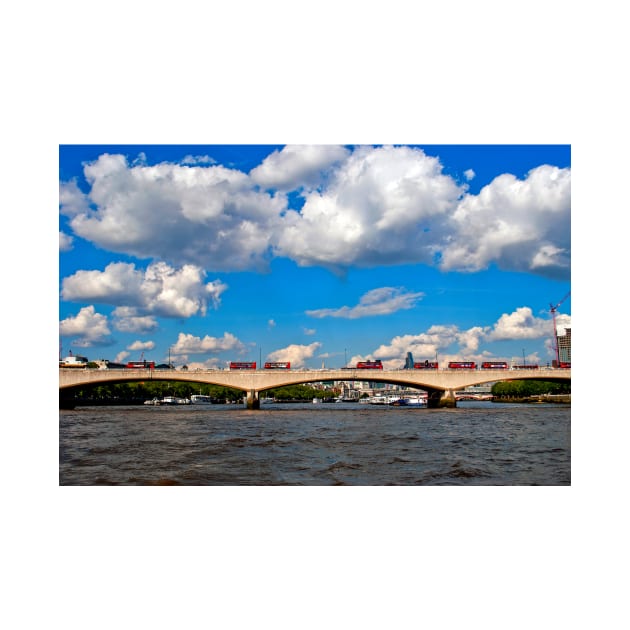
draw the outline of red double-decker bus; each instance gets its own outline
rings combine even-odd
[[[414,362],[413,367],[415,369],[432,369],[437,370],[439,364],[436,362],[423,361],[425,362]]]
[[[508,365],[507,362],[483,362],[481,365],[481,369],[508,369]]]
[[[264,365],[264,369],[290,369],[290,362],[266,362]]]
[[[461,362],[448,362],[448,369],[476,369],[476,363],[469,361],[463,361]]]
[[[230,362],[229,370],[256,370],[256,362]]]
[[[129,362],[124,366],[128,369],[144,369],[146,368],[151,369],[155,369],[155,363],[152,361],[140,361],[136,362]]]
[[[382,370],[383,368],[381,360],[376,360],[374,361],[363,361],[357,362],[356,367],[358,369],[378,369]]]

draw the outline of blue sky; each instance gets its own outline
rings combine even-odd
[[[170,145],[59,145],[60,226],[60,340],[62,351],[113,361],[145,359],[198,368],[225,367],[230,360],[290,360],[295,367],[338,367],[368,358],[380,358],[388,368],[401,367],[409,350],[416,360],[497,359],[546,363],[552,360],[550,305],[559,303],[571,290],[571,151],[569,145],[246,145]],[[558,328],[570,327],[570,295],[558,309]]]

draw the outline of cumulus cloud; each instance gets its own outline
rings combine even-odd
[[[201,268],[191,265],[184,265],[181,269],[176,269],[162,262],[150,264],[144,272],[130,263],[110,263],[104,271],[92,270],[81,270],[63,280],[61,296],[66,301],[91,301],[143,309],[144,313],[172,317],[190,317],[197,314],[205,315],[209,305],[216,309],[220,303],[220,296],[228,286],[217,280],[204,284],[205,273]]]
[[[132,307],[118,307],[111,313],[114,319],[113,324],[116,329],[121,332],[132,333],[147,333],[157,330],[158,324],[156,317],[151,315],[138,315],[138,309]]]
[[[525,180],[520,180],[513,175],[505,174],[499,176],[481,190],[479,195],[467,195],[458,205],[452,216],[452,239],[440,252],[440,265],[443,270],[474,271],[485,269],[492,263],[505,270],[533,272],[566,280],[570,271],[570,241],[571,175],[570,169],[560,169],[553,166],[543,165],[530,171]]]
[[[210,358],[206,360],[202,361],[189,361],[188,357],[184,355],[178,357],[179,362],[186,364],[189,371],[219,369],[226,366],[225,365],[226,362],[223,362],[217,358]]]
[[[130,356],[130,352],[126,351],[120,351],[115,357],[114,362],[117,363],[121,363],[125,362],[128,357]]]
[[[403,288],[383,287],[369,291],[360,298],[359,304],[352,307],[344,306],[335,309],[328,308],[305,311],[307,315],[318,318],[331,317],[354,319],[368,316],[385,315],[401,310],[413,308],[418,301],[423,297],[425,293],[409,293]]]
[[[322,344],[319,342],[314,342],[308,345],[292,344],[284,348],[271,352],[268,356],[269,361],[290,361],[292,367],[303,367],[306,360],[312,357],[318,348],[320,348]]]
[[[378,358],[384,361],[384,365],[395,366],[405,359],[407,352],[411,352],[415,360],[433,360],[439,352],[442,362],[455,359],[480,360],[490,357],[486,351],[479,351],[484,342],[536,339],[549,339],[548,350],[551,357],[552,347],[553,326],[550,317],[542,318],[534,316],[530,307],[520,307],[511,313],[502,314],[493,325],[472,327],[466,330],[461,330],[455,325],[432,326],[424,333],[396,336],[387,344],[380,345],[367,358]],[[565,328],[571,328],[570,315],[558,314],[557,319],[558,334],[562,335]],[[362,359],[365,357],[353,357],[353,361]],[[530,355],[531,360],[537,357]]]
[[[334,267],[352,265],[367,266],[416,262],[432,263],[435,242],[441,240],[448,231],[445,224],[463,191],[452,178],[442,173],[442,166],[437,158],[427,156],[422,150],[405,147],[359,147],[334,170],[325,189],[307,194],[302,208],[299,212],[291,210],[286,212],[275,250],[278,255],[289,257],[304,266],[320,265]]]
[[[59,204],[61,213],[69,217],[81,216],[89,212],[89,197],[82,192],[74,179],[60,184],[59,191]]]
[[[227,351],[233,351],[240,354],[246,350],[246,346],[239,339],[229,332],[224,332],[223,337],[213,337],[207,335],[203,338],[184,333],[179,333],[177,341],[171,348],[171,352],[176,355],[189,354],[216,353]]]
[[[474,178],[476,174],[474,170],[473,169],[469,169],[464,172],[464,177],[465,175],[466,179],[470,181],[470,180],[474,179]]]
[[[153,350],[155,347],[155,342],[151,341],[146,341],[136,340],[130,344],[127,348],[128,350],[135,351]]]
[[[162,163],[150,166],[143,162],[129,164],[124,156],[104,154],[83,168],[89,191],[83,192],[74,180],[60,184],[60,211],[69,218],[69,229],[103,249],[144,258],[161,259],[173,265],[191,265],[214,271],[264,270],[273,256],[290,258],[302,266],[322,266],[339,272],[351,265],[364,267],[416,263],[435,265],[445,271],[476,272],[495,264],[502,269],[533,273],[562,280],[569,278],[571,247],[570,239],[571,169],[542,164],[528,173],[524,180],[505,172],[474,195],[444,172],[439,159],[425,154],[421,149],[402,146],[356,147],[290,145],[271,154],[249,173],[204,161],[203,156],[188,156],[183,164]],[[288,208],[287,192],[300,190],[305,203],[299,210]],[[466,180],[475,176],[471,168],[464,172]]]
[[[457,335],[457,342],[462,352],[467,355],[474,352],[478,352],[480,343],[486,338],[488,328],[476,326],[462,332]]]
[[[60,322],[59,327],[61,337],[75,337],[72,343],[76,346],[81,347],[104,346],[111,345],[110,330],[108,326],[107,317],[96,312],[94,306],[90,305],[82,308],[76,316],[70,316]]]
[[[289,191],[305,186],[316,186],[320,181],[325,171],[335,164],[340,162],[349,155],[349,150],[341,146],[329,145],[287,145],[282,150],[273,152],[257,167],[250,172],[252,180],[263,187]]]
[[[426,332],[414,335],[410,334],[393,337],[389,344],[383,344],[374,350],[373,356],[382,360],[393,359],[403,360],[408,351],[418,360],[433,360],[437,352],[443,348],[447,348],[458,339],[460,332],[457,326],[446,326],[442,325],[429,328]]]
[[[73,247],[73,237],[61,231],[59,233],[59,251],[61,252],[70,251]]]
[[[503,314],[495,324],[486,337],[488,341],[527,339],[539,339],[552,334],[552,322],[547,318],[538,318],[533,315],[531,308],[527,307],[519,307],[514,312],[507,314]]]
[[[90,192],[84,195],[73,182],[62,184],[60,194],[61,212],[70,217],[69,223],[74,233],[109,251],[125,253],[142,258],[160,258],[175,264],[192,264],[215,270],[239,270],[266,267],[272,235],[281,213],[286,208],[286,199],[281,195],[271,195],[257,190],[247,174],[221,166],[193,166],[165,163],[150,166],[142,164],[129,165],[124,155],[103,154],[94,162],[84,166],[84,175],[90,186]]]

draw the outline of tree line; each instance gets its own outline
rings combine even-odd
[[[525,398],[531,396],[554,395],[571,394],[571,382],[536,381],[538,380],[527,380],[521,380],[498,382],[492,386],[491,391],[495,399],[506,398]]]

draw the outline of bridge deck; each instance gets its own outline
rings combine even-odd
[[[541,368],[537,370],[378,370],[355,369],[317,370],[202,370],[189,371],[180,370],[60,368],[59,373],[59,389],[110,382],[157,381],[179,381],[218,385],[242,390],[248,392],[259,392],[289,385],[328,381],[368,381],[404,385],[429,390],[452,391],[475,385],[499,381],[533,379],[538,380],[571,381],[571,369]]]

